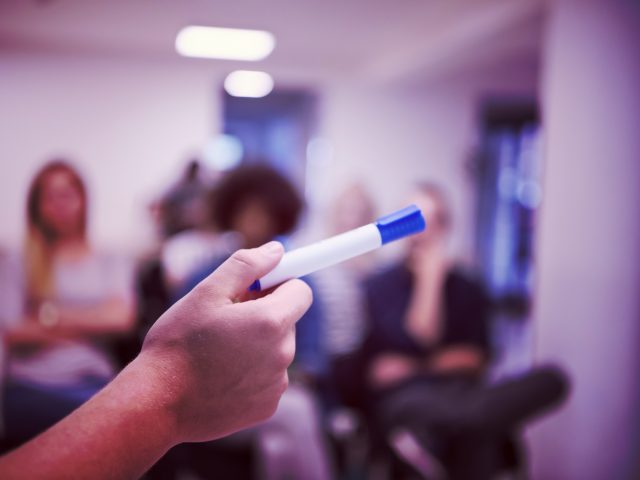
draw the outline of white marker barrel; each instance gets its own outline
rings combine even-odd
[[[286,253],[278,265],[260,280],[260,289],[266,289],[293,278],[297,278],[379,248],[382,244],[382,239],[378,228],[372,223],[356,229]]]
[[[251,285],[250,290],[258,291],[272,287],[288,280],[306,275],[376,249],[384,244],[424,230],[426,226],[422,213],[416,206],[413,205],[379,219],[376,222],[292,251],[285,253],[277,266],[269,273]]]

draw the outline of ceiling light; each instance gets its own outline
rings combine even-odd
[[[272,91],[274,86],[274,82],[271,76],[265,72],[257,71],[238,70],[229,74],[224,81],[224,89],[230,95],[237,97],[248,97],[257,98],[264,97]]]
[[[236,29],[199,26],[186,26],[178,33],[175,43],[176,51],[183,56],[232,60],[258,61],[264,59],[273,51],[275,44],[275,37],[270,32],[259,30]]]

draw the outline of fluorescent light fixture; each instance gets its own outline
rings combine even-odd
[[[224,89],[230,95],[237,97],[245,97],[258,98],[266,96],[273,90],[274,82],[271,76],[264,72],[258,71],[238,70],[229,74],[224,81]]]
[[[273,50],[275,46],[275,38],[270,32],[259,30],[236,29],[201,26],[188,26],[181,29],[176,38],[175,45],[176,51],[183,56],[191,57],[251,61],[258,61],[267,57]]]

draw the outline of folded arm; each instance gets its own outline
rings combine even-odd
[[[54,322],[49,325],[42,324],[36,317],[28,317],[7,330],[5,338],[9,346],[13,346],[54,343],[64,339],[109,336],[125,334],[131,331],[134,326],[134,308],[132,302],[119,298],[113,298],[95,306],[70,308],[66,307],[59,308],[52,306],[54,310]]]

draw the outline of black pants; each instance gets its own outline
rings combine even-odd
[[[489,386],[464,377],[416,378],[392,390],[382,393],[377,403],[376,411],[382,431],[387,434],[401,426],[414,433],[420,442],[442,460],[451,480],[492,478],[503,466],[502,449],[506,438],[513,435],[524,423],[552,407],[563,399],[568,388],[568,381],[561,371],[553,367],[546,367],[536,369],[520,377]]]

